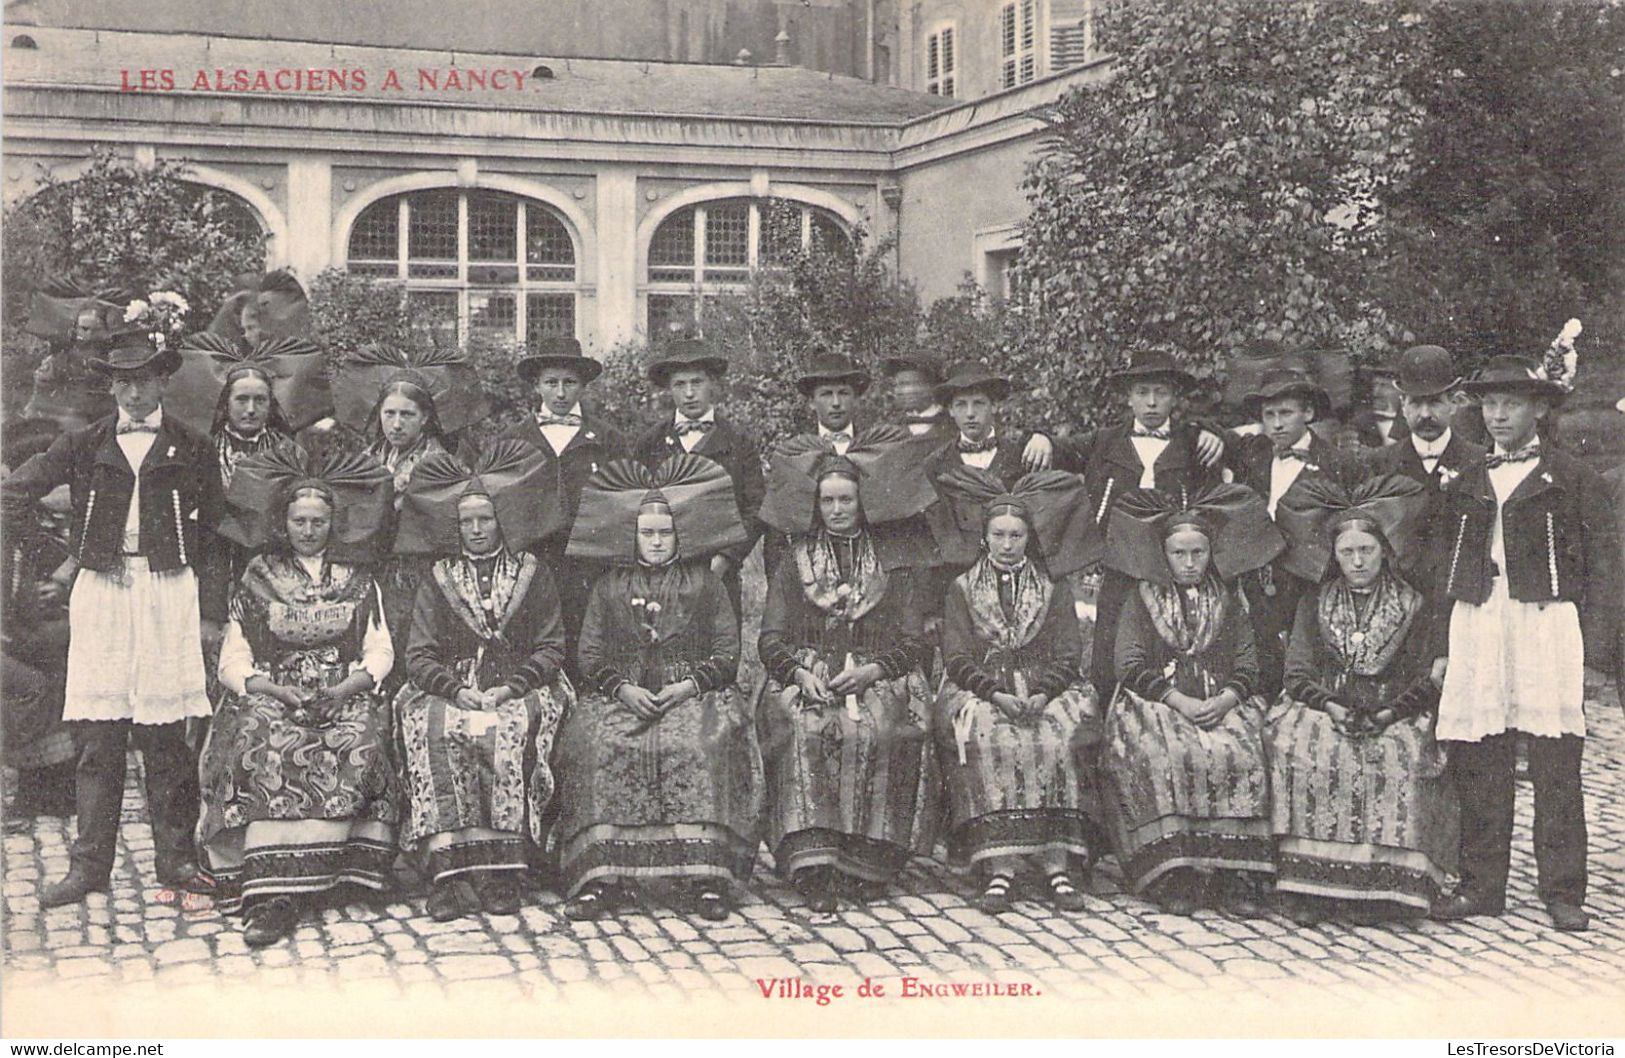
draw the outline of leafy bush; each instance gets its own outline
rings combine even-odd
[[[70,181],[47,176],[40,190],[5,210],[3,259],[5,376],[8,405],[29,385],[32,370],[48,351],[46,343],[20,332],[31,290],[48,278],[73,279],[91,288],[122,288],[141,293],[169,289],[184,296],[192,309],[186,324],[196,330],[205,325],[234,286],[236,276],[263,268],[263,237],[241,225],[241,209],[229,195],[188,182],[185,163],[161,160],[147,169],[116,158],[109,147],[96,147],[86,171]]]

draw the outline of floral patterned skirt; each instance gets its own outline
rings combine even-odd
[[[761,755],[745,701],[734,686],[695,696],[649,724],[601,693],[586,696],[564,721],[555,758],[562,791],[557,833],[561,870],[566,892],[573,894],[592,881],[608,878],[710,878],[743,881],[749,878],[758,846],[763,784]]]
[[[789,876],[806,867],[829,866],[870,881],[885,881],[904,867],[911,855],[930,855],[942,812],[942,780],[930,737],[929,692],[923,675],[917,669],[902,677],[877,681],[856,702],[856,712],[840,699],[826,706],[804,706],[798,688],[767,682],[758,716],[767,779],[766,835],[780,873]],[[811,666],[818,658],[806,647],[798,654],[802,664]],[[843,659],[827,659],[831,671],[841,671]]]
[[[525,841],[541,844],[543,816],[554,795],[555,783],[549,760],[560,719],[574,701],[574,691],[561,675],[555,684],[509,700],[494,710],[466,710],[409,682],[396,695],[395,708],[409,799],[400,837],[404,848],[426,854],[430,876],[435,880],[470,871],[523,868]]]
[[[1217,727],[1204,731],[1168,705],[1146,699],[1125,688],[1108,711],[1102,758],[1105,807],[1126,881],[1138,892],[1175,867],[1269,872],[1273,870],[1268,774],[1263,741],[1263,701],[1256,696],[1237,705]]]
[[[1271,771],[1273,831],[1277,836],[1277,889],[1345,900],[1387,901],[1427,911],[1456,868],[1459,833],[1459,807],[1445,768],[1444,755],[1434,739],[1431,715],[1398,721],[1373,737],[1353,738],[1339,732],[1325,713],[1285,698],[1271,715],[1266,735]]]
[[[1093,771],[1093,748],[1100,740],[1102,722],[1093,689],[1079,681],[1051,700],[1044,713],[1031,724],[1012,722],[993,704],[946,680],[935,702],[935,739],[948,794],[948,851],[953,862],[970,865],[993,858],[1062,851],[1088,862],[1098,806]]]
[[[391,750],[390,706],[374,693],[363,692],[347,698],[325,728],[296,724],[285,704],[265,695],[228,696],[211,726],[200,764],[203,793],[198,842],[208,870],[217,882],[217,905],[228,914],[255,897],[322,891],[347,882],[381,890],[386,886],[396,849],[395,836],[400,792]]]

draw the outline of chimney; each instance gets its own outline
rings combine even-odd
[[[753,57],[750,49],[742,48],[738,53],[734,61],[734,65],[747,66],[752,64]]]
[[[782,28],[774,39],[775,48],[774,66],[790,66],[789,53],[789,46],[791,39],[787,29]]]

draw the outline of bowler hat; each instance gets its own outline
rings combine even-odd
[[[527,382],[533,382],[543,369],[549,367],[566,367],[576,372],[582,383],[590,383],[602,373],[602,364],[596,359],[582,355],[580,343],[574,337],[562,336],[551,336],[542,339],[537,343],[534,350],[519,360],[515,368],[521,379]]]
[[[868,388],[872,380],[870,374],[848,357],[833,353],[824,353],[814,357],[810,366],[796,381],[797,388],[805,396],[809,397],[819,384],[850,383],[858,395],[862,395]]]
[[[942,364],[935,358],[923,355],[895,355],[882,358],[879,362],[880,373],[888,379],[906,370],[913,370],[922,374],[933,384],[940,384],[944,377]]]
[[[181,366],[182,358],[177,350],[141,331],[131,330],[114,334],[107,341],[103,358],[87,357],[85,363],[89,368],[103,374],[113,375],[146,371],[168,376],[172,374]]]
[[[1447,350],[1437,345],[1418,345],[1405,350],[1398,359],[1396,386],[1402,394],[1412,397],[1433,397],[1449,392],[1461,382],[1459,374],[1455,371],[1451,357]]]
[[[1549,379],[1535,359],[1523,356],[1504,354],[1495,356],[1487,361],[1470,381],[1462,383],[1462,388],[1469,393],[1479,395],[1491,392],[1511,392],[1528,393],[1558,399],[1566,396],[1566,390],[1558,383]]]
[[[1260,378],[1257,388],[1245,395],[1242,402],[1252,416],[1258,416],[1262,403],[1284,397],[1292,396],[1305,397],[1311,401],[1317,418],[1324,419],[1330,415],[1332,404],[1329,394],[1304,371],[1289,367],[1275,367],[1264,372]]]
[[[1137,380],[1153,380],[1160,379],[1170,381],[1182,389],[1189,389],[1195,386],[1197,380],[1192,374],[1179,365],[1169,353],[1159,350],[1135,351],[1127,368],[1113,373],[1110,377],[1113,382],[1131,383]]]
[[[729,364],[728,359],[699,339],[681,339],[669,343],[646,368],[647,376],[657,385],[663,387],[669,385],[672,374],[679,370],[702,370],[715,377],[719,378],[726,374]]]
[[[948,404],[957,393],[975,390],[984,392],[996,403],[1008,398],[1011,388],[1009,380],[992,372],[980,363],[969,362],[955,365],[949,372],[947,379],[936,387],[935,394],[939,403]]]

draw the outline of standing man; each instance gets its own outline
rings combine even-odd
[[[672,421],[655,425],[636,441],[633,456],[652,469],[671,456],[685,452],[703,456],[721,465],[729,473],[740,515],[748,533],[746,541],[712,557],[711,566],[727,588],[737,616],[741,613],[740,569],[764,530],[756,516],[765,492],[760,445],[755,437],[717,413],[716,404],[728,366],[727,359],[696,338],[672,342],[646,369],[650,380],[669,394],[674,408]]]
[[[1442,490],[1464,471],[1481,463],[1488,450],[1461,437],[1452,430],[1451,419],[1461,404],[1460,381],[1449,353],[1440,346],[1424,345],[1408,349],[1399,357],[1397,383],[1404,426],[1399,440],[1369,454],[1367,466],[1372,476],[1396,473],[1420,482],[1427,490],[1428,506],[1421,523],[1423,534],[1443,533],[1441,509]],[[1423,557],[1433,554],[1433,548],[1426,539],[1416,552]]]
[[[809,369],[796,381],[797,388],[806,400],[815,420],[815,431],[818,437],[828,438],[838,454],[844,455],[855,434],[855,420],[858,403],[870,387],[872,380],[868,372],[844,355],[829,353],[815,357]]]
[[[114,336],[105,359],[90,359],[90,367],[108,378],[118,412],[65,435],[0,484],[8,533],[44,494],[67,483],[72,503],[71,549],[80,567],[71,585],[63,719],[73,725],[78,745],[76,788],[78,828],[66,877],[41,891],[42,907],[80,903],[88,893],[107,890],[114,861],[129,741],[141,751],[159,884],[171,888],[201,888],[191,839],[199,804],[197,762],[184,737],[185,719],[210,716],[202,656],[198,588],[193,566],[199,557],[196,513],[213,480],[207,443],[165,417],[161,402],[180,356],[152,334],[137,332]]]
[[[892,356],[880,360],[880,371],[889,381],[893,400],[902,413],[901,422],[915,438],[928,438],[941,443],[952,439],[957,432],[947,409],[937,400],[935,389],[944,381],[941,366],[935,361],[923,356]]]
[[[603,372],[601,362],[582,354],[579,342],[573,337],[556,336],[543,339],[531,353],[520,359],[515,369],[522,380],[530,386],[537,402],[532,417],[509,428],[502,436],[523,440],[546,455],[555,474],[556,496],[565,516],[561,529],[540,541],[535,551],[554,573],[567,635],[566,669],[574,673],[576,643],[591,584],[591,572],[565,560],[565,550],[575,518],[582,490],[589,476],[611,460],[627,456],[621,437],[604,422],[582,413],[581,398],[587,387]]]
[[[1000,433],[998,421],[998,405],[1008,398],[1011,388],[1009,380],[976,363],[963,363],[952,368],[946,380],[935,389],[937,401],[946,408],[955,429],[955,436],[939,448],[931,461],[931,476],[956,463],[990,471],[1010,488],[1026,472],[1022,462],[1023,445],[1010,432]]]
[[[806,401],[814,419],[813,433],[820,438],[827,438],[836,452],[844,456],[855,438],[855,419],[858,403],[871,385],[872,379],[868,372],[843,354],[823,353],[814,357],[807,371],[796,380],[796,387]],[[790,544],[784,533],[765,532],[763,547],[764,567],[770,583],[780,557]]]
[[[1235,480],[1249,487],[1265,500],[1272,520],[1284,495],[1322,477],[1348,483],[1354,472],[1347,456],[1309,429],[1313,423],[1331,412],[1331,397],[1304,372],[1285,366],[1265,371],[1256,390],[1245,397],[1244,404],[1262,432],[1245,438],[1232,435],[1228,462]],[[1268,701],[1281,692],[1285,657],[1285,638],[1292,628],[1300,596],[1313,585],[1288,570],[1281,558],[1241,580],[1251,613],[1260,665],[1260,691]]]
[[[1174,496],[1183,508],[1200,489],[1219,482],[1217,463],[1225,451],[1221,437],[1179,417],[1179,402],[1196,386],[1196,379],[1164,351],[1135,353],[1128,367],[1111,377],[1129,411],[1128,421],[1096,430],[1080,438],[1056,441],[1058,467],[1083,473],[1095,520],[1103,536],[1110,531],[1112,508],[1127,491],[1154,488]],[[1095,627],[1113,631],[1133,578],[1115,570],[1103,569],[1096,604]],[[1115,637],[1105,633],[1093,639],[1089,676],[1103,700],[1109,700],[1115,689]]]
[[[1462,807],[1460,887],[1434,914],[1448,920],[1503,913],[1514,819],[1516,742],[1520,732],[1529,743],[1529,777],[1534,789],[1534,848],[1540,897],[1558,931],[1586,930],[1587,838],[1581,782],[1584,736],[1584,665],[1607,668],[1619,622],[1621,583],[1616,529],[1605,482],[1576,458],[1541,440],[1537,428],[1567,392],[1529,358],[1496,355],[1465,388],[1478,396],[1493,448],[1488,457],[1456,478],[1443,494],[1444,527],[1450,538],[1434,550],[1443,570],[1440,587],[1452,602],[1448,658],[1434,665],[1444,669],[1436,737],[1450,742],[1449,756]]]

